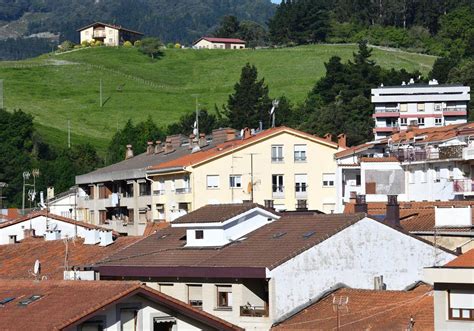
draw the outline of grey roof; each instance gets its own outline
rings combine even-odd
[[[150,166],[157,165],[163,162],[169,161],[190,153],[189,145],[184,145],[175,148],[174,152],[166,153],[162,152],[158,154],[147,154],[146,152],[133,157],[105,167],[96,170],[86,174],[76,176],[76,185],[118,180],[125,180],[130,179],[145,178],[146,169]],[[211,148],[215,145],[211,142],[208,146],[202,147],[203,150]]]
[[[462,84],[436,84],[432,85],[425,83],[419,83],[409,84],[407,83],[406,85],[402,85],[382,86],[376,87],[376,89],[380,89],[399,88],[430,88],[449,87],[468,87]]]

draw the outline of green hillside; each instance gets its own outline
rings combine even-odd
[[[150,114],[160,126],[176,120],[184,113],[194,109],[194,94],[199,95],[199,103],[212,111],[215,103],[220,106],[225,102],[240,74],[241,67],[247,62],[254,64],[269,85],[270,95],[274,97],[285,95],[294,103],[301,102],[317,80],[324,74],[324,63],[334,54],[347,61],[356,49],[356,45],[315,45],[291,48],[236,51],[226,50],[165,50],[164,55],[161,59],[153,61],[133,48],[91,48],[58,55],[46,55],[35,59],[16,62],[0,62],[0,77],[4,82],[4,104],[9,110],[21,109],[34,115],[40,132],[48,142],[58,145],[66,145],[68,118],[71,124],[73,143],[90,141],[103,152],[112,134],[130,118],[136,121],[143,120]],[[425,74],[429,71],[435,59],[431,56],[395,51],[375,49],[373,53],[377,63],[386,68],[404,68],[408,70],[418,69]],[[99,81],[102,79],[104,107],[99,106]]]

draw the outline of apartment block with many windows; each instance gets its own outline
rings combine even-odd
[[[461,85],[439,85],[435,79],[426,84],[404,83],[400,86],[391,86],[375,88],[371,90],[374,112],[373,117],[375,121],[374,135],[376,140],[386,137],[394,133],[406,130],[409,125],[421,127],[436,127],[454,124],[461,124],[467,122],[467,117],[468,103],[470,99],[470,87]]]

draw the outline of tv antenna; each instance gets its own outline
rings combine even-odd
[[[272,124],[271,126],[272,128],[275,127],[275,116],[276,108],[278,108],[279,102],[279,101],[280,100],[276,99],[272,101],[272,107],[270,111],[270,115],[272,118]]]
[[[346,296],[333,296],[333,304],[332,302],[333,307],[333,311],[336,312],[336,320],[337,324],[336,326],[336,330],[340,330],[340,312],[341,310],[347,313],[349,310],[347,306],[348,304],[349,298]]]

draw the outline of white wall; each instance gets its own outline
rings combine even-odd
[[[278,318],[319,295],[339,282],[355,288],[372,289],[374,285],[374,277],[382,275],[388,290],[400,290],[417,281],[423,279],[423,267],[432,266],[435,260],[435,254],[432,246],[373,220],[366,218],[349,227],[330,238],[270,271],[270,276],[275,288],[274,292],[275,296],[270,305],[273,310],[274,318]],[[436,259],[439,265],[445,264],[456,257],[438,249]]]

